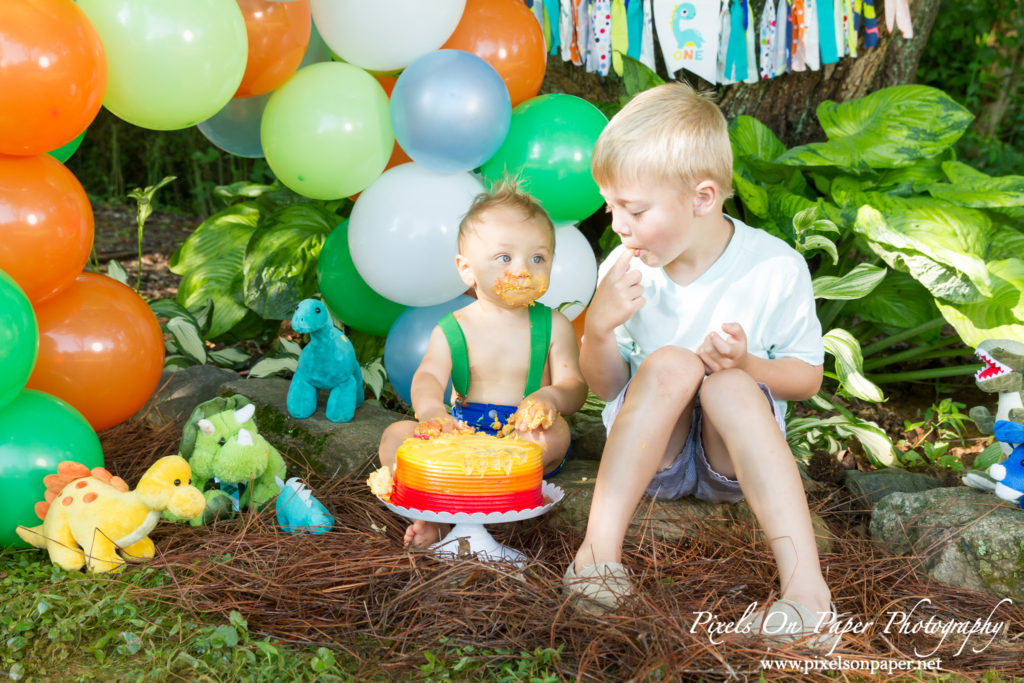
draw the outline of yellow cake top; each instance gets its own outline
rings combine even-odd
[[[542,450],[537,444],[511,437],[500,438],[484,433],[466,434],[443,434],[427,440],[413,437],[405,440],[397,450],[398,470],[404,465],[454,474],[489,476],[525,473],[542,467]]]

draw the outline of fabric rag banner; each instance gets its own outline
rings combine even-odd
[[[671,75],[683,68],[712,83],[717,82],[717,69],[720,23],[719,4],[698,0],[653,0],[653,21],[667,70]]]

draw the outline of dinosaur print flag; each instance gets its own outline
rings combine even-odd
[[[675,74],[681,67],[712,83],[716,83],[720,24],[718,4],[699,0],[653,0],[653,20],[668,74]]]

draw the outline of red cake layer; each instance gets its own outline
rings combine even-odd
[[[469,513],[482,512],[486,513],[516,511],[535,508],[543,505],[543,497],[539,489],[498,495],[455,495],[426,492],[411,488],[396,480],[390,501],[395,505],[420,510],[438,512],[462,512]]]

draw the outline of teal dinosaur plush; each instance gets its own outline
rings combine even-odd
[[[261,507],[278,496],[280,489],[276,481],[285,479],[286,467],[281,454],[260,435],[253,419],[256,407],[245,397],[236,395],[228,397],[218,397],[200,404],[194,409],[183,429],[180,453],[191,464],[193,484],[204,493],[206,504],[203,514],[189,523],[197,525],[232,516],[237,510]]]

